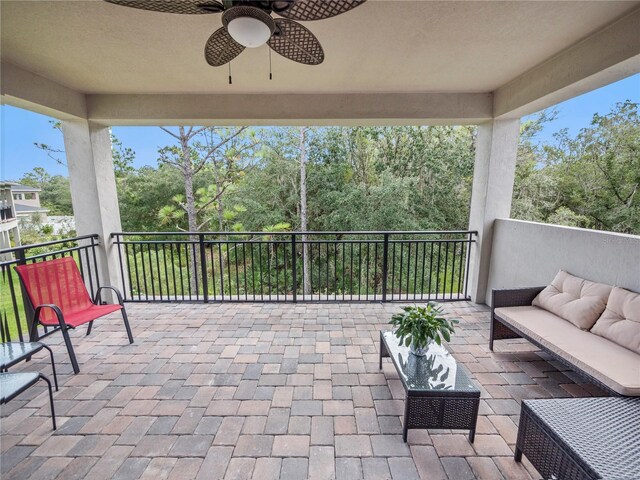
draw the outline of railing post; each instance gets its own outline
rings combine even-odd
[[[25,248],[21,248],[15,252],[16,255],[17,265],[22,265],[26,264],[26,261]]]
[[[471,250],[472,244],[476,241],[472,238],[478,233],[474,231],[470,231],[467,235],[467,249],[465,270],[464,291],[464,295],[465,299],[469,300],[470,298],[468,294],[468,287],[470,272]]]
[[[28,298],[21,281],[19,282],[19,286],[23,300],[25,319],[29,336],[30,339],[34,326],[34,310],[31,304],[27,299]],[[14,313],[20,341],[23,341],[22,331],[20,324],[19,311],[17,307],[16,293],[10,277],[9,279],[10,289],[13,305],[14,303]],[[17,263],[17,265],[26,265],[26,252],[27,248],[21,248],[15,252]],[[11,272],[8,268],[7,274],[11,277]],[[7,336],[9,336],[8,325],[7,326]]]
[[[95,272],[96,286],[96,290],[101,286],[100,281],[100,276],[98,270],[97,255],[96,248],[100,243],[96,243],[96,239],[99,239],[97,235],[91,237],[91,247],[93,259],[93,267]],[[89,276],[91,279],[91,268],[89,265]],[[104,241],[107,242],[106,238]],[[88,257],[87,262],[88,264]],[[106,249],[106,244],[105,247]]]
[[[111,233],[112,245],[114,245],[118,252],[118,258],[119,262],[122,285],[122,291],[123,299],[127,300],[127,288],[125,280],[124,263],[122,253],[122,249],[121,238],[118,233]],[[128,257],[127,260],[127,272],[128,270]]]
[[[388,264],[388,254],[389,234],[385,232],[384,236],[383,249],[383,255],[382,278],[382,302],[386,302],[387,300],[386,296],[387,292],[387,286]]]
[[[200,257],[202,278],[203,298],[204,303],[208,303],[209,300],[208,295],[208,278],[206,264],[206,255],[204,243],[204,234],[200,232],[199,237],[199,243]]]
[[[292,260],[291,264],[292,266],[292,279],[293,301],[295,303],[297,303],[297,273],[296,250],[296,236],[293,232],[291,236]],[[285,294],[285,300],[286,298],[286,292]]]

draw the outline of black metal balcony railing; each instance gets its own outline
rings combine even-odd
[[[151,302],[192,301],[269,302],[326,301],[451,301],[467,299],[470,247],[477,232],[471,231],[448,231],[444,232],[354,232],[202,233],[115,233],[111,236],[122,279],[121,287],[126,301]],[[94,294],[100,284],[97,261],[98,235],[87,235],[44,243],[0,250],[0,337],[2,341],[27,340],[30,321],[24,307],[21,288],[14,267],[18,265],[68,256],[75,257],[90,294]],[[308,266],[306,276],[304,270],[304,256]]]
[[[98,245],[98,235],[86,235],[38,244],[23,246],[4,250],[0,250],[0,264],[0,337],[2,342],[13,341],[29,341],[30,313],[25,311],[20,283],[14,268],[17,265],[70,256],[75,258],[88,290],[93,296],[100,285],[97,263],[96,249]]]
[[[157,302],[186,301],[282,302],[315,301],[419,301],[439,300],[451,301],[468,299],[468,272],[470,251],[476,232],[470,231],[426,232],[281,232],[185,233],[165,232],[143,233],[112,233],[112,240],[117,249],[123,291],[127,301]],[[303,272],[306,255],[307,273]]]

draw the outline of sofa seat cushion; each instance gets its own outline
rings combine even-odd
[[[535,306],[526,306],[522,307],[507,307],[494,309],[496,316],[504,323],[515,328],[550,351],[558,355],[604,384],[617,393],[627,396],[640,396],[640,355],[609,340],[578,328],[571,323],[547,311]]]
[[[640,354],[640,294],[623,289],[619,287],[614,287],[609,297],[606,308],[591,330],[592,333],[604,337],[639,354]]]
[[[590,330],[604,310],[612,287],[609,285],[597,283],[574,276],[565,271],[561,270],[556,276],[549,286],[540,292],[533,301],[532,305],[542,308],[572,323],[582,330]]]

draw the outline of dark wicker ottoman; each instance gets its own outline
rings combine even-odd
[[[588,479],[635,480],[640,479],[640,399],[630,398],[603,397],[599,398],[584,398],[523,401],[514,459],[520,462],[523,453],[545,479],[576,480]]]
[[[480,397],[480,393],[462,367],[445,348],[434,343],[429,346],[427,353],[424,357],[417,357],[409,352],[409,348],[398,345],[398,340],[391,331],[380,331],[380,352],[379,365],[382,370],[382,357],[390,357],[398,373],[406,392],[403,431],[403,440],[407,441],[408,429],[430,428],[439,429],[460,429],[469,430],[469,441],[474,441]]]

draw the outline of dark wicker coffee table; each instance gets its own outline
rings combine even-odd
[[[398,340],[391,331],[380,331],[380,354],[379,365],[382,370],[382,357],[390,357],[398,373],[406,392],[403,431],[403,438],[406,443],[408,429],[428,428],[441,429],[461,429],[470,430],[469,437],[470,443],[474,440],[480,397],[480,393],[461,366],[445,348],[432,342],[425,357],[418,357],[410,353],[409,348],[398,345]]]
[[[595,479],[628,480],[640,478],[640,398],[591,398],[533,400],[523,401],[514,459],[520,462],[523,453],[543,477],[571,480]]]

